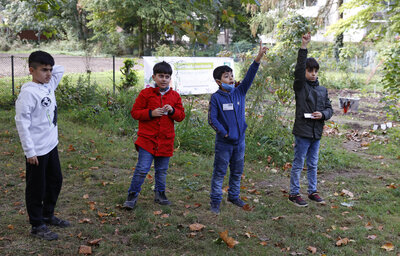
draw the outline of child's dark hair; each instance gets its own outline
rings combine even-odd
[[[315,58],[311,57],[309,58],[307,58],[306,63],[306,68],[308,71],[312,71],[312,70],[316,69],[317,72],[319,69],[319,65]]]
[[[34,51],[36,52],[32,52],[29,57],[28,60],[29,67],[37,68],[40,65],[47,65],[54,66],[54,59],[49,53],[42,51]]]
[[[153,75],[162,73],[163,74],[167,74],[172,75],[172,67],[167,62],[163,61],[154,65],[153,70]]]
[[[221,66],[220,66],[214,69],[213,74],[214,79],[216,80],[220,80],[222,76],[223,73],[227,72],[231,72],[233,71],[229,66],[225,65]]]

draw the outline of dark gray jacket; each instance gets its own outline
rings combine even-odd
[[[314,82],[306,80],[305,73],[306,69],[307,49],[299,49],[297,62],[295,70],[295,79],[293,87],[295,92],[296,108],[295,121],[292,133],[297,136],[299,136],[314,139],[320,139],[323,131],[324,121],[330,119],[333,113],[331,102],[328,96],[328,92],[326,88],[322,86],[319,86],[318,80]],[[323,117],[320,120],[305,118],[303,113],[312,113],[318,111],[322,113]]]

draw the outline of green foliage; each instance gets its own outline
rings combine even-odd
[[[156,50],[154,54],[156,56],[175,56],[182,57],[187,56],[189,55],[189,51],[183,46],[177,45],[171,45],[163,44],[157,47],[156,46]]]
[[[300,45],[303,35],[309,32],[315,32],[316,28],[313,22],[310,18],[306,18],[300,15],[292,15],[287,18],[280,21],[276,26],[277,30],[277,40],[285,44],[294,45]]]
[[[122,72],[121,82],[119,86],[117,87],[119,91],[125,91],[134,86],[137,85],[138,80],[138,76],[137,72],[134,68],[135,62],[133,59],[125,59],[123,63],[124,63],[124,66],[120,68],[121,74]]]
[[[91,83],[90,78],[90,73],[79,76],[76,84],[72,82],[71,77],[67,75],[63,77],[62,81],[59,85],[57,89],[57,102],[60,107],[63,108],[79,109],[84,105],[92,103],[97,101],[99,94],[97,93],[98,87],[96,83]]]
[[[383,73],[383,77],[382,81],[385,89],[388,94],[384,99],[386,103],[386,109],[390,118],[397,121],[400,120],[400,67],[399,58],[400,60],[400,43],[398,42],[393,44],[384,52],[384,56],[385,60],[384,65],[382,72]]]

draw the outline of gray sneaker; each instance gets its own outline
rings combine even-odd
[[[37,227],[32,227],[31,232],[30,232],[32,236],[35,236],[42,239],[50,241],[53,240],[57,240],[58,238],[58,234],[49,230],[47,226],[44,224],[41,225]]]
[[[167,198],[164,191],[155,191],[155,197],[154,201],[159,204],[162,205],[170,205],[171,203]]]
[[[43,219],[46,224],[63,228],[68,227],[71,225],[69,221],[60,219],[54,216],[53,216],[49,218],[44,217]]]
[[[134,192],[130,192],[127,198],[127,199],[123,205],[124,208],[128,210],[132,210],[135,206],[137,202],[138,197],[138,193]]]
[[[230,202],[235,205],[239,207],[243,207],[245,204],[240,198],[232,199],[228,198],[227,201]]]

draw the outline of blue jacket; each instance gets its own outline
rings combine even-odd
[[[248,71],[245,77],[238,87],[232,89],[231,92],[225,92],[220,89],[213,94],[212,94],[209,105],[208,117],[208,121],[211,126],[216,132],[216,142],[220,141],[231,144],[236,144],[244,138],[247,125],[245,121],[245,96],[253,81],[259,67],[259,63],[253,62],[250,66]],[[227,138],[223,137],[228,134]]]

